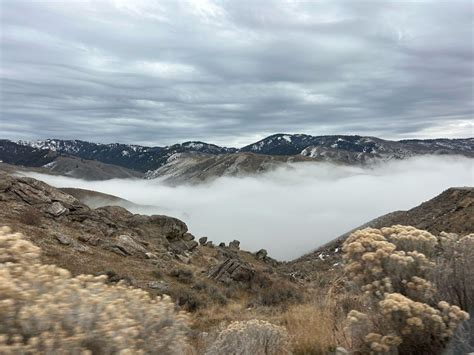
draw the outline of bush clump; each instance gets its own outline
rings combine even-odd
[[[258,355],[277,355],[290,354],[289,338],[285,328],[275,325],[265,321],[257,320],[252,320],[248,321],[239,321],[233,322],[225,329],[220,332],[216,339],[207,351],[205,355],[218,355],[222,354],[235,355],[239,354],[243,355],[247,354]]]
[[[439,239],[426,231],[419,230],[413,227],[398,225],[380,229],[368,228],[354,232],[345,242],[343,248],[346,265],[345,270],[352,283],[365,293],[367,308],[372,309],[376,316],[354,310],[348,313],[348,317],[351,333],[357,346],[362,351],[381,353],[397,352],[404,353],[436,353],[441,351],[453,336],[458,325],[470,317],[456,305],[452,305],[439,298],[437,287],[431,279],[436,266],[435,260],[439,257]]]
[[[188,284],[193,282],[194,280],[194,276],[193,272],[189,269],[183,268],[176,268],[170,272],[170,276],[176,278],[179,282]]]
[[[21,234],[14,234],[4,226],[0,231],[0,353],[17,354],[33,353],[38,354],[73,353],[90,354],[139,353],[184,354],[188,348],[185,337],[187,326],[187,316],[175,313],[173,304],[168,297],[158,298],[151,298],[147,292],[120,284],[110,285],[105,284],[106,276],[79,275],[73,278],[67,270],[51,265],[45,265],[40,263],[40,249],[24,239]]]

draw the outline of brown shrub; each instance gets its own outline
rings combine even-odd
[[[194,276],[193,272],[189,269],[185,268],[176,268],[170,272],[170,276],[174,277],[175,278],[180,282],[188,284],[193,282],[194,280]]]
[[[282,282],[278,283],[271,283],[271,286],[261,289],[258,294],[257,299],[257,303],[260,305],[273,307],[276,306],[288,306],[289,304],[300,303],[303,301],[303,296],[300,290],[293,286]]]

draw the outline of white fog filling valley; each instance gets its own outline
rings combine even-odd
[[[474,182],[474,159],[449,156],[425,156],[399,161],[380,163],[371,168],[337,165],[326,163],[295,163],[265,174],[243,177],[221,177],[209,183],[198,185],[167,186],[158,180],[116,179],[101,181],[87,181],[66,177],[32,173],[25,174],[57,187],[73,187],[93,190],[117,196],[141,205],[154,206],[143,208],[132,208],[131,212],[145,214],[162,214],[179,218],[185,222],[196,237],[206,236],[215,243],[240,240],[242,249],[253,251],[263,248],[273,257],[279,260],[290,260],[302,255],[350,230],[386,213],[413,208],[423,202],[436,196],[449,187],[472,186]]]

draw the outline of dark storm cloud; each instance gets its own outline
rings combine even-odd
[[[49,1],[1,0],[1,137],[29,139],[51,137],[150,144],[168,144],[191,139],[198,139],[228,145],[241,145],[275,132],[322,134],[339,133],[376,135],[389,138],[447,136],[471,136],[473,109],[473,11],[471,1],[429,2],[328,1],[307,3],[274,1],[104,1]]]

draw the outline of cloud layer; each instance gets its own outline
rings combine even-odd
[[[468,1],[422,1],[412,2],[336,1],[300,2],[275,0],[255,1],[218,1],[206,0],[178,1],[113,0],[53,1],[1,0],[1,130],[3,138],[77,138],[101,142],[119,142],[161,145],[193,139],[204,140],[219,144],[241,146],[275,132],[319,134],[339,133],[376,135],[386,138],[449,136],[472,136],[473,60],[472,3]]]
[[[199,237],[205,235],[215,242],[228,242],[234,239],[240,240],[243,249],[255,251],[261,248],[267,249],[271,256],[281,259],[291,259],[306,253],[332,239],[383,214],[402,209],[409,209],[453,186],[473,186],[473,159],[458,157],[420,157],[407,160],[381,164],[371,169],[327,164],[300,163],[288,166],[272,172],[253,177],[237,178],[221,178],[206,185],[169,187],[162,184],[157,180],[116,180],[89,182],[65,177],[36,174],[30,175],[58,187],[77,187],[94,190],[122,197],[138,204],[160,206],[155,208],[133,209],[135,213],[170,215],[181,219],[187,223],[191,232]]]

